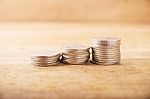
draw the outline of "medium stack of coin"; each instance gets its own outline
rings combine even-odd
[[[32,64],[32,65],[37,66],[43,66],[44,67],[58,65],[60,62],[60,54],[56,52],[49,50],[44,51],[46,50],[37,50],[39,51],[34,51],[31,58]]]
[[[62,62],[68,64],[75,64],[73,65],[77,64],[76,65],[80,64],[84,64],[88,62],[89,60],[90,55],[89,52],[89,47],[87,47],[83,45],[76,44],[72,44],[70,45],[65,45],[62,50]]]
[[[120,64],[120,57],[121,59],[120,50],[121,39],[112,37],[107,37],[101,38],[99,37],[97,38],[92,39],[92,62],[93,62],[97,64],[108,65],[116,64]]]

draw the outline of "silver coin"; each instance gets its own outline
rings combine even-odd
[[[110,56],[121,56],[120,53],[92,53],[93,56],[104,56],[104,57],[108,56],[112,57]]]
[[[37,62],[33,61],[30,63],[41,64],[52,64],[55,63],[53,64],[57,63],[61,63],[59,61],[53,62]]]
[[[59,63],[48,64],[40,63],[42,64],[37,63],[39,64],[36,63],[31,64],[34,66],[38,66],[45,67],[58,65]]]
[[[121,55],[119,56],[120,55],[116,56],[118,55],[114,56],[108,56],[104,55],[106,56],[102,56],[98,55],[100,56],[96,55],[94,57],[102,59],[100,58],[104,59],[102,58],[106,59],[105,58],[111,59],[114,58],[112,59],[119,58],[121,57]]]
[[[95,58],[104,59],[112,59],[121,58],[121,56],[99,56],[98,55],[94,56]]]
[[[81,53],[76,52],[74,53],[66,53],[68,52],[64,53],[63,52],[62,56],[86,56],[90,54],[91,53],[83,53],[85,52]]]
[[[120,63],[121,54],[120,53],[120,49],[121,39],[117,38],[109,37],[105,37],[107,38],[96,38],[92,40],[92,48],[91,46],[92,54],[92,61],[97,64],[101,64],[106,65],[116,64]]]
[[[48,51],[46,50],[38,50],[40,51],[35,51],[32,55],[31,57],[32,65],[39,66],[50,66],[54,65],[59,64],[60,60],[60,54],[57,52],[49,50]]]
[[[111,47],[111,49],[107,48],[102,48],[100,49],[92,49],[92,51],[111,51],[109,52],[114,51],[120,51],[120,48],[116,48],[112,49]]]
[[[108,56],[120,56],[120,53],[92,53],[93,56],[105,56],[103,57]]]
[[[107,65],[105,66],[110,65],[120,64],[120,62],[107,63],[105,62],[106,63],[100,62],[92,61],[92,63],[93,63],[101,65]]]
[[[92,47],[92,49],[102,50],[103,49],[113,50],[116,49],[120,49],[120,47]]]
[[[89,57],[91,55],[87,54],[89,55],[63,55],[63,57],[70,58],[80,58]]]
[[[103,59],[95,58],[92,60],[97,60],[95,61],[100,62],[104,61],[107,62],[105,61],[110,62],[119,61],[121,59]]]
[[[36,61],[55,61],[59,60],[59,57],[51,59],[43,58],[38,59],[40,58],[31,58],[31,60]]]
[[[92,60],[96,60],[98,62],[111,62],[120,61],[120,59],[99,59],[95,58]]]
[[[100,52],[94,52],[91,54],[98,54],[102,55],[100,54],[105,55],[105,54],[108,55],[117,55],[121,53],[118,51],[108,52],[110,51],[100,51],[102,52],[98,51]]]
[[[74,59],[76,58],[72,59],[74,58],[64,58],[64,60],[70,61],[68,60],[73,61],[71,60],[76,61],[83,61],[88,60],[88,58],[78,59]]]
[[[83,61],[79,60],[81,61],[77,60],[63,60],[64,63],[71,64],[84,64],[88,62],[88,58],[87,60],[81,60]]]
[[[117,46],[111,46],[113,47],[107,46],[98,46],[100,47],[96,46],[98,47],[92,47],[92,49],[119,49],[121,47]]]
[[[83,64],[87,62],[88,62],[89,58],[90,58],[89,47],[87,47],[83,45],[73,44],[75,45],[70,45],[64,46],[62,53],[62,61],[63,63],[72,64]]]

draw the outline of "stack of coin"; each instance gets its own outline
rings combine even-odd
[[[49,50],[44,51],[46,50],[37,50],[39,51],[34,51],[31,58],[32,64],[32,65],[37,66],[44,66],[42,67],[51,66],[58,65],[60,62],[60,54],[56,52]]]
[[[75,64],[73,65],[77,64],[76,65],[80,64],[84,64],[88,62],[89,60],[90,55],[89,52],[89,47],[87,47],[83,45],[76,44],[72,44],[70,45],[66,45],[63,47],[62,54],[62,62],[68,64]]]
[[[98,37],[99,38],[92,39],[92,62],[97,63],[95,64],[109,65],[116,64],[120,64],[120,49],[121,39],[112,37],[106,37],[102,38]]]

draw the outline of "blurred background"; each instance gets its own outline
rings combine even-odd
[[[0,22],[16,22],[45,21],[50,21],[77,22],[100,22],[127,23],[140,23],[149,24],[150,22],[150,1],[148,0],[0,0]]]

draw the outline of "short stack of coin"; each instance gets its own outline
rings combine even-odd
[[[121,39],[112,37],[105,37],[103,38],[100,37],[92,39],[92,62],[97,63],[95,64],[107,65],[120,64],[120,60],[121,56],[120,53],[120,49]]]
[[[75,65],[76,64],[77,65],[82,64],[86,64],[89,60],[90,56],[89,51],[89,47],[87,47],[83,45],[76,44],[73,44],[69,45],[65,45],[62,50],[62,62],[67,64],[71,64]]]
[[[60,63],[60,54],[56,52],[49,50],[44,51],[46,50],[37,50],[39,51],[34,51],[31,58],[32,63],[33,64],[31,65],[44,67],[57,65]]]

